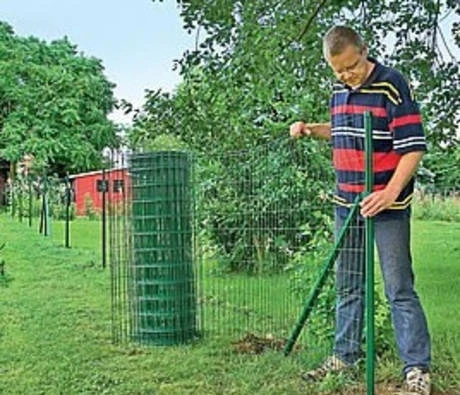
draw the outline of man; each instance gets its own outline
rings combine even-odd
[[[323,40],[324,56],[340,82],[335,85],[330,105],[331,123],[306,123],[299,121],[290,126],[291,137],[308,136],[332,140],[333,152],[333,161],[337,179],[337,192],[334,198],[336,205],[336,233],[340,229],[354,199],[364,191],[364,134],[363,113],[370,110],[373,115],[373,141],[374,191],[360,203],[360,223],[364,217],[375,217],[375,235],[385,287],[385,293],[390,305],[393,325],[399,354],[404,364],[405,387],[409,393],[427,395],[431,390],[429,370],[431,360],[430,339],[424,312],[415,290],[410,247],[410,211],[414,182],[413,176],[426,149],[426,145],[419,110],[403,77],[394,69],[382,65],[368,55],[368,50],[362,39],[352,28],[337,25],[327,32]],[[316,380],[331,372],[343,370],[354,365],[360,356],[364,303],[363,226],[352,229],[345,242],[347,247],[341,252],[337,263],[336,280],[337,294],[335,342],[333,354],[317,369],[306,373],[303,377],[309,380]]]

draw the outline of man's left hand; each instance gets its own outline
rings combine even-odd
[[[376,215],[382,211],[388,209],[395,201],[398,195],[388,190],[384,189],[383,191],[377,191],[372,193],[362,200],[360,204],[361,208],[360,212],[363,217],[372,217]]]

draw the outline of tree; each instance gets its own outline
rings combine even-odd
[[[113,93],[114,85],[106,79],[102,62],[95,58],[85,57],[65,38],[47,43],[33,37],[24,38],[16,36],[12,28],[5,23],[0,23],[0,113],[0,156],[12,162],[17,162],[26,154],[34,155],[35,161],[60,174],[66,171],[78,171],[98,167],[101,162],[101,150],[107,146],[117,145],[116,127],[107,117],[115,105]]]
[[[211,237],[220,246],[233,253],[231,267],[238,267],[238,262],[249,262],[257,258],[237,254],[252,254],[244,246],[252,243],[250,229],[255,227],[239,214],[244,209],[257,211],[259,201],[274,201],[281,212],[289,210],[289,201],[282,198],[284,193],[301,194],[305,204],[318,201],[318,195],[325,193],[334,176],[324,170],[330,167],[328,146],[315,142],[296,145],[296,156],[303,159],[294,164],[290,150],[284,146],[267,153],[270,176],[276,179],[269,191],[257,191],[260,200],[251,198],[250,192],[238,190],[238,184],[251,182],[249,174],[256,178],[265,176],[255,157],[243,166],[240,157],[228,153],[245,150],[256,152],[263,145],[278,139],[287,140],[287,128],[291,122],[302,118],[320,122],[328,119],[328,101],[332,76],[323,59],[321,39],[328,28],[335,24],[347,24],[356,28],[365,38],[373,55],[400,69],[417,86],[416,93],[424,114],[431,154],[426,161],[429,166],[437,166],[440,152],[448,152],[458,149],[457,131],[460,111],[460,78],[457,61],[448,54],[439,27],[440,21],[446,13],[460,14],[458,3],[451,0],[343,0],[314,2],[269,0],[239,1],[212,1],[199,0],[193,2],[177,1],[186,30],[197,34],[196,47],[185,52],[174,66],[178,68],[184,80],[174,93],[168,94],[158,91],[148,91],[143,109],[135,117],[135,125],[130,136],[134,144],[154,138],[158,134],[172,134],[178,136],[198,153],[204,167],[206,195],[202,205],[213,233]],[[314,223],[317,233],[325,232],[326,221],[316,220],[313,214],[326,215],[328,206],[317,203],[315,211],[303,206],[298,211],[307,213],[305,218],[279,218],[283,226],[297,229]],[[450,26],[459,46],[458,30],[459,25],[456,21]],[[299,166],[287,178],[276,172],[280,165],[287,175],[295,166]],[[263,235],[264,243],[277,237],[267,232]],[[295,244],[295,239],[284,241],[289,248]],[[452,165],[458,156],[450,155],[448,159]],[[321,181],[317,186],[311,179]],[[243,168],[252,169],[242,173]],[[240,230],[232,233],[228,229]]]
[[[263,135],[272,137],[279,134],[291,120],[303,117],[320,121],[327,118],[328,82],[331,76],[322,58],[321,37],[331,25],[341,23],[354,26],[366,39],[373,55],[400,69],[414,85],[417,97],[422,107],[431,152],[427,157],[426,164],[436,167],[439,151],[450,159],[458,146],[458,131],[460,120],[460,75],[458,62],[441,29],[441,22],[449,15],[453,21],[449,27],[456,46],[460,48],[460,3],[455,0],[350,0],[311,2],[295,2],[271,0],[259,0],[248,2],[223,0],[211,2],[201,0],[192,2],[177,1],[186,30],[197,33],[197,47],[186,52],[176,64],[184,78],[183,84],[170,101],[168,113],[175,113],[174,126],[168,131],[188,135],[208,148],[218,139],[221,147],[228,148],[225,141],[228,136],[230,147],[235,144],[242,146],[257,144]],[[144,121],[155,116],[155,106],[164,99],[159,92],[150,92],[146,99]],[[230,132],[224,135],[217,133],[223,128]]]

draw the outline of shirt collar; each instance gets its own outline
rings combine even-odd
[[[372,84],[376,79],[381,70],[381,64],[374,58],[369,56],[367,59],[371,62],[374,63],[374,67],[371,73],[360,87],[366,87]]]

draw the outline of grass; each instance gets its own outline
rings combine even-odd
[[[64,239],[62,223],[54,223],[52,237],[47,239],[37,234],[35,226],[31,229],[4,216],[0,216],[1,241],[7,241],[7,247],[1,252],[6,261],[6,277],[0,280],[0,394],[7,394],[278,394],[333,393],[344,384],[350,388],[350,393],[365,393],[352,387],[350,378],[342,377],[327,381],[319,387],[307,388],[301,386],[298,377],[303,365],[304,352],[285,359],[281,353],[271,351],[258,355],[237,354],[226,339],[207,337],[191,345],[176,347],[142,347],[131,344],[114,345],[111,341],[110,302],[110,273],[101,269],[99,236],[101,223],[81,220],[72,223],[72,249],[63,248]],[[417,277],[417,287],[427,312],[434,344],[434,376],[438,394],[460,394],[460,375],[458,371],[460,348],[460,324],[457,319],[460,296],[456,290],[460,269],[458,265],[460,258],[460,224],[453,223],[415,221],[413,242]],[[396,360],[390,360],[379,366],[378,379],[385,382],[397,383],[400,366]]]

